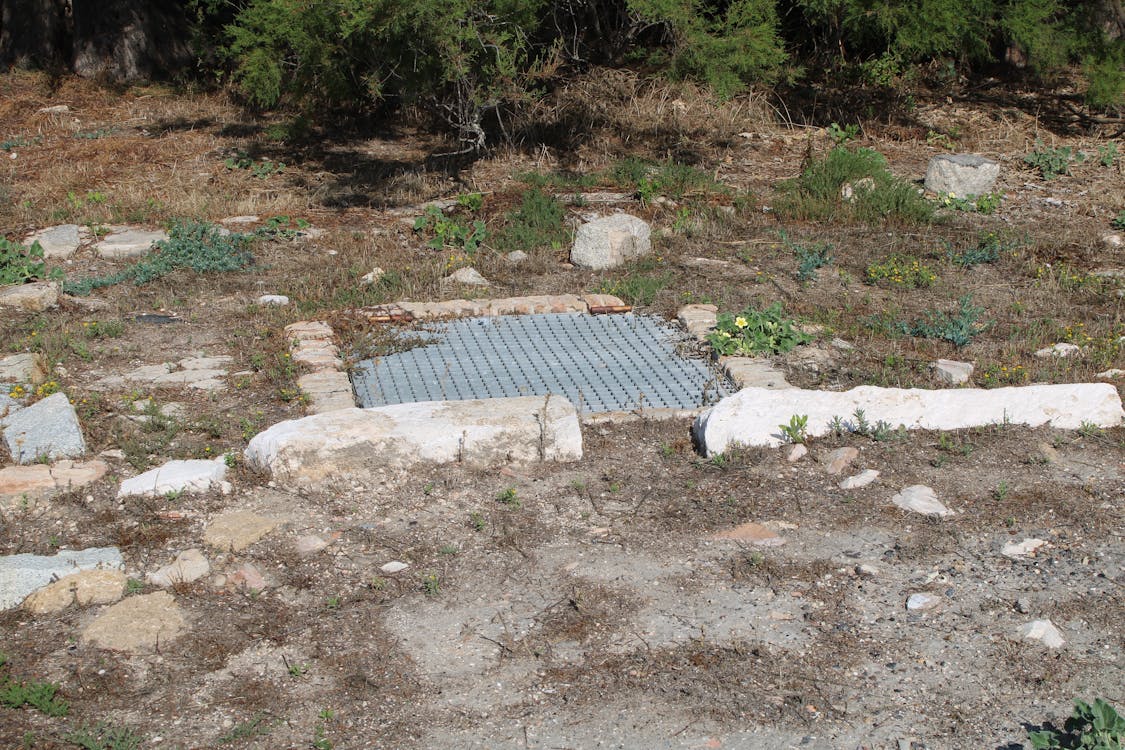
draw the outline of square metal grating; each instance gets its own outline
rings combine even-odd
[[[469,318],[427,325],[425,331],[415,333],[434,342],[399,353],[359,363],[352,376],[358,403],[362,408],[420,401],[458,400],[556,394],[565,395],[581,413],[634,410],[640,408],[692,409],[709,404],[732,392],[724,375],[700,360],[685,358],[677,352],[677,343],[687,340],[685,334],[657,319],[629,314],[597,315],[562,313]]]

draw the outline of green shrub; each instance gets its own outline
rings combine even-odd
[[[1111,222],[1111,226],[1116,229],[1120,229],[1125,230],[1125,210],[1121,210]]]
[[[519,209],[506,215],[506,224],[496,233],[493,244],[497,251],[508,252],[519,250],[526,252],[541,247],[553,247],[560,246],[566,242],[569,233],[564,223],[565,211],[562,205],[551,196],[536,187],[524,193]]]
[[[1066,721],[1062,730],[1050,728],[1039,731],[1029,731],[1029,739],[1034,750],[1070,749],[1079,750],[1121,750],[1125,745],[1125,717],[1120,716],[1111,704],[1098,697],[1092,705],[1076,698],[1074,712]]]
[[[446,215],[442,209],[435,205],[429,205],[423,215],[415,220],[414,227],[415,232],[431,234],[426,246],[435,249],[452,248],[464,252],[467,257],[474,255],[488,235],[484,221],[477,219],[470,222],[466,217],[454,215]]]
[[[188,219],[173,221],[169,231],[169,239],[156,242],[153,251],[133,264],[114,274],[65,283],[64,288],[67,293],[80,296],[86,296],[94,289],[129,281],[139,285],[165,276],[179,269],[189,269],[197,273],[233,271],[244,268],[254,260],[247,247],[253,239],[252,235],[233,233],[225,236],[217,226],[206,222]]]
[[[809,342],[812,337],[795,327],[794,320],[785,318],[781,304],[775,303],[764,310],[748,308],[736,315],[725,313],[718,316],[716,329],[708,335],[708,340],[715,352],[721,355],[747,355],[761,353],[787,353],[797,346]]]
[[[833,247],[830,243],[821,243],[806,245],[792,242],[785,232],[781,232],[780,237],[785,247],[793,252],[798,262],[797,279],[802,282],[815,280],[817,276],[817,270],[832,263],[833,259],[832,253]]]
[[[885,157],[876,151],[864,148],[852,150],[836,147],[824,157],[809,164],[797,179],[782,184],[775,209],[782,218],[810,220],[825,220],[847,218],[873,223],[896,220],[908,223],[928,222],[933,218],[934,206],[920,196],[916,187],[907,181],[895,177],[887,170]],[[845,185],[850,185],[851,198],[842,193]]]
[[[0,235],[0,286],[12,284],[21,284],[38,279],[49,278],[56,279],[61,277],[61,271],[55,270],[48,274],[43,260],[44,252],[40,244],[36,241],[29,247],[8,240]]]
[[[1073,163],[1084,161],[1085,155],[1080,152],[1076,153],[1069,147],[1047,148],[1041,141],[1037,140],[1035,150],[1025,156],[1023,161],[1037,169],[1045,180],[1050,180],[1060,175],[1070,175],[1070,168]]]
[[[870,264],[866,270],[866,279],[869,283],[904,288],[922,288],[931,286],[938,276],[915,256],[894,254],[883,260]]]

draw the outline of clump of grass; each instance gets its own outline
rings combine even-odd
[[[974,337],[988,328],[992,323],[982,320],[984,309],[972,304],[972,295],[967,295],[959,299],[957,311],[950,313],[939,311],[927,311],[923,318],[915,321],[908,330],[911,335],[925,338],[945,340],[959,348],[967,345]]]
[[[8,656],[0,652],[0,706],[18,709],[27,706],[38,710],[49,717],[59,717],[67,715],[69,708],[68,703],[56,694],[60,686],[56,683],[14,679],[7,671]]]
[[[931,221],[935,210],[933,205],[921,197],[914,185],[891,174],[887,168],[885,156],[873,150],[864,148],[851,150],[837,146],[823,158],[811,161],[798,178],[782,184],[778,198],[775,202],[775,210],[781,218],[805,220],[851,219],[874,224],[892,220],[908,223],[925,223]],[[852,186],[850,199],[841,192],[846,184]]]
[[[218,227],[208,222],[188,219],[174,221],[169,232],[169,238],[156,243],[154,251],[133,264],[114,274],[65,283],[66,293],[81,296],[88,295],[95,289],[129,281],[141,285],[181,269],[189,269],[198,273],[235,271],[246,267],[254,260],[247,247],[253,239],[252,235],[234,233],[224,236]]]
[[[492,244],[498,252],[522,251],[527,252],[540,247],[560,248],[568,239],[568,232],[564,224],[565,210],[558,201],[538,188],[533,188],[524,194],[520,207],[507,215],[505,225],[496,233]]]
[[[868,283],[904,288],[922,288],[931,286],[937,277],[936,273],[915,256],[894,254],[880,261],[871,264],[867,267],[865,275]]]
[[[653,162],[635,158],[628,158],[617,163],[610,170],[608,176],[617,184],[634,189],[639,198],[646,203],[660,196],[681,200],[690,195],[704,195],[729,192],[727,188],[717,181],[705,171],[675,161]]]
[[[672,282],[672,274],[668,272],[655,272],[659,265],[659,260],[649,258],[636,263],[625,275],[614,280],[603,281],[597,288],[598,293],[614,295],[633,306],[647,306],[653,304],[658,293],[667,287]]]
[[[971,268],[977,265],[996,262],[1000,257],[1001,253],[1011,249],[1016,244],[1003,242],[995,232],[986,232],[979,236],[976,246],[957,251],[951,247],[947,247],[947,257],[950,262],[963,268]]]
[[[86,750],[139,750],[143,738],[127,727],[114,725],[104,722],[99,722],[94,725],[85,725],[68,733],[64,738],[68,742]]]

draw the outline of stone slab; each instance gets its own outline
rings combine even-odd
[[[204,533],[204,542],[211,547],[224,551],[239,552],[261,539],[280,524],[278,520],[246,510],[236,510],[222,513],[212,519]]]
[[[27,312],[42,312],[57,307],[59,298],[59,285],[54,282],[33,282],[35,283],[19,284],[0,287],[0,307],[17,309]]]
[[[99,479],[108,472],[108,466],[105,462],[98,460],[79,462],[64,460],[51,465],[36,464],[6,467],[0,471],[0,500],[8,504],[12,501],[33,500],[52,495],[56,493],[79,488]]]
[[[54,580],[80,571],[97,569],[120,570],[125,566],[120,550],[113,547],[80,550],[64,550],[52,556],[42,556],[25,553],[0,557],[0,610],[9,609],[18,605],[30,594],[48,585]]]
[[[65,394],[60,392],[50,396],[0,420],[0,428],[13,459],[19,464],[29,464],[40,460],[45,457],[50,460],[79,457],[86,453],[86,445],[76,413]]]
[[[26,237],[23,244],[29,246],[34,242],[38,242],[43,249],[45,258],[65,259],[73,255],[80,245],[80,227],[76,224],[64,224],[43,229]]]
[[[47,614],[61,611],[74,604],[81,606],[112,603],[122,598],[128,581],[122,571],[114,569],[105,570],[95,569],[70,574],[29,595],[22,603],[22,608],[34,614]]]
[[[167,232],[159,231],[151,231],[126,227],[114,227],[112,232],[93,246],[101,257],[109,259],[125,259],[139,257],[149,253],[156,242],[168,240]]]
[[[38,385],[47,379],[47,367],[42,354],[37,352],[16,354],[0,358],[0,382]]]
[[[996,161],[972,154],[944,154],[933,157],[929,162],[925,177],[925,188],[940,195],[950,194],[958,198],[983,195],[991,192],[999,175],[1000,165]]]
[[[245,452],[249,466],[281,481],[310,484],[387,469],[404,469],[419,464],[461,463],[473,466],[494,466],[513,462],[576,461],[582,458],[582,439],[576,408],[567,400],[556,396],[406,403],[369,409],[350,408],[282,422],[253,437]]]
[[[989,389],[899,389],[862,386],[841,393],[798,389],[776,390],[749,387],[722,400],[698,416],[692,428],[698,443],[709,457],[727,451],[732,445],[777,446],[785,441],[777,425],[787,424],[793,415],[808,416],[807,433],[815,437],[829,434],[834,416],[845,420],[858,409],[864,410],[867,419],[873,424],[880,420],[909,429],[948,430],[1006,423],[1076,429],[1085,421],[1104,428],[1120,425],[1125,414],[1116,388],[1108,383],[1027,386]]]
[[[111,606],[97,616],[82,633],[82,640],[100,648],[134,654],[154,653],[163,645],[177,638],[187,628],[187,622],[173,597],[167,592],[161,591],[150,594],[131,596]]]
[[[123,481],[117,494],[118,498],[133,496],[145,496],[152,497],[181,492],[205,492],[223,481],[227,468],[224,456],[211,460],[172,460],[157,468]]]

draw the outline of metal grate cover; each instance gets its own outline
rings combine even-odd
[[[470,318],[430,325],[414,335],[434,338],[436,342],[358,364],[352,376],[359,406],[368,407],[423,401],[458,400],[555,394],[565,395],[582,414],[648,408],[694,409],[731,393],[727,379],[701,361],[685,358],[676,352],[676,343],[687,339],[684,334],[655,318],[624,314],[594,316],[562,313]]]

